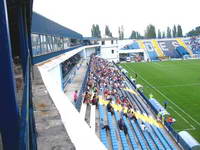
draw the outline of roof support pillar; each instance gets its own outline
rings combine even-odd
[[[0,131],[2,136],[3,146],[4,150],[18,150],[19,145],[19,117],[18,108],[16,102],[16,87],[13,69],[13,64],[10,37],[8,18],[6,2],[6,0],[0,0],[0,26],[1,24],[0,31],[0,127]]]

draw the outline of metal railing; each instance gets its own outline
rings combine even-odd
[[[36,57],[49,54],[52,53],[54,53],[60,51],[66,51],[67,50],[68,51],[84,46],[80,44],[78,45],[73,46],[63,49],[53,50],[39,49],[34,49],[32,50],[33,56],[34,57]]]
[[[31,82],[30,71],[31,73],[30,66],[30,56],[28,56],[27,61],[26,68],[26,72],[24,82],[24,86],[22,104],[21,114],[20,127],[20,142],[19,149],[22,150],[37,150],[36,135],[35,127],[35,123],[33,111],[32,95]]]

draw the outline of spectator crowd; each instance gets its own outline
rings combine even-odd
[[[84,101],[82,101],[88,105],[96,105],[97,110],[98,108],[99,99],[98,95],[102,95],[103,99],[106,99],[104,100],[108,102],[106,107],[108,112],[110,112],[113,116],[114,112],[114,109],[113,104],[116,104],[122,107],[120,120],[116,121],[118,122],[119,129],[124,131],[125,134],[127,134],[127,128],[122,117],[123,116],[124,116],[131,119],[137,120],[137,118],[135,114],[135,111],[137,111],[136,107],[130,101],[127,96],[121,96],[119,90],[124,88],[126,87],[125,80],[121,73],[115,66],[112,62],[109,62],[106,60],[92,55],[90,65],[90,70],[88,78],[87,86],[86,91],[84,95]],[[109,129],[109,128],[107,124],[105,125],[101,127],[103,128]]]

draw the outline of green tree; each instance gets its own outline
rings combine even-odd
[[[101,37],[101,32],[99,26],[100,25],[94,25],[93,23],[91,31],[92,37],[102,38]]]
[[[96,26],[97,37],[100,38],[101,38],[101,33],[98,23]]]
[[[130,39],[142,39],[142,37],[139,32],[133,30],[131,34]]]
[[[167,37],[165,36],[165,32],[163,30],[162,34],[162,38],[163,38]]]
[[[167,38],[171,38],[172,37],[171,32],[171,31],[170,27],[167,27]]]
[[[199,36],[200,34],[200,26],[196,27],[195,29],[193,29],[187,33],[187,36]]]
[[[177,37],[183,37],[182,30],[182,29],[181,25],[178,25],[177,28]]]
[[[159,28],[158,31],[158,38],[161,39],[161,32]]]
[[[175,38],[177,34],[176,24],[175,26],[174,24],[173,28],[172,33],[173,31],[173,37]]]
[[[124,27],[122,26],[118,28],[119,35],[119,39],[122,40],[124,39]]]
[[[93,24],[91,29],[91,33],[92,37],[97,37],[95,35],[96,31],[94,30],[96,30],[96,26]]]
[[[105,35],[112,37],[112,34],[108,26],[106,24],[105,31]]]
[[[148,39],[152,38],[156,38],[156,31],[155,26],[150,24],[151,25],[148,25],[145,31],[145,38],[149,38]]]
[[[130,38],[131,39],[136,39],[136,32],[134,31],[132,31]]]

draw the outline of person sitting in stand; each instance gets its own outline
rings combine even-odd
[[[128,102],[128,98],[126,97],[124,97],[122,101],[124,106],[125,107],[126,107]]]
[[[84,94],[84,99],[83,103],[89,104],[90,103],[91,95],[89,92],[90,91],[86,91],[85,96]]]
[[[96,84],[95,83],[93,90],[94,93],[98,93],[98,89]]]
[[[112,98],[110,94],[108,94],[106,98],[106,100],[111,101],[112,101]]]
[[[128,115],[131,120],[134,119],[136,122],[137,119],[135,114],[132,110]]]
[[[142,131],[147,131],[148,129],[144,123],[143,121],[141,124],[141,127]]]
[[[111,112],[112,116],[114,114],[114,110],[111,104],[112,101],[109,101],[108,105],[107,103],[107,111],[110,112]]]
[[[118,96],[117,95],[116,104],[120,105],[121,103],[120,97]]]
[[[125,124],[123,119],[121,117],[119,121],[118,119],[118,123],[119,129],[124,131],[125,135],[127,135],[128,131],[127,133],[127,128]]]
[[[106,89],[104,91],[104,96],[107,98],[109,91],[110,90]]]
[[[99,99],[97,95],[95,93],[92,99],[92,105],[96,105],[97,110],[98,109],[98,105]]]
[[[105,124],[105,121],[104,123],[103,118],[101,118],[100,123],[100,128],[102,129],[106,129],[106,133],[108,131],[110,131],[110,128],[108,124]]]
[[[127,119],[127,113],[125,113],[125,108],[123,107],[120,114],[122,115],[120,116],[125,116]]]

